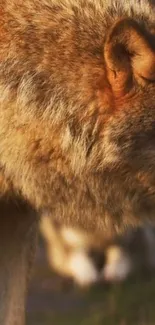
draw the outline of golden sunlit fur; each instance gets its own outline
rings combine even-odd
[[[88,233],[93,232],[93,241],[107,233],[113,234],[123,231],[127,225],[137,225],[154,218],[155,212],[155,51],[155,16],[154,7],[146,0],[76,0],[0,0],[0,213],[0,311],[0,325],[23,325],[26,284],[26,274],[29,274],[31,246],[35,240],[39,218],[48,214],[53,222],[68,227],[78,227]],[[65,267],[73,271],[78,264],[76,278],[84,282],[84,264],[91,280],[95,281],[96,269],[92,270],[88,259],[87,263],[79,250]],[[55,236],[56,245],[62,246],[58,242]]]

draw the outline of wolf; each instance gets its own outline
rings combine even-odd
[[[0,158],[0,284],[0,325],[24,325],[26,289],[32,263],[39,219],[48,214],[54,222],[69,227],[78,227],[88,233],[93,231],[94,241],[108,232],[112,234],[123,232],[128,225],[140,225],[147,220],[154,221],[155,209],[155,15],[154,7],[146,0],[131,0],[127,2],[120,0],[37,0],[0,0]]]

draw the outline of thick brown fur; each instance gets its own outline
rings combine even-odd
[[[155,213],[155,46],[155,11],[146,0],[132,0],[126,3],[122,0],[61,0],[0,0],[0,140],[1,200],[7,204],[9,219],[3,218],[4,214],[2,209],[0,229],[6,226],[6,219],[12,221],[12,207],[9,202],[17,203],[22,216],[18,220],[19,225],[26,223],[25,233],[33,223],[36,215],[47,213],[59,222],[84,228],[96,232],[104,233],[107,229],[112,232],[121,231],[129,224],[137,225],[149,218],[153,220]],[[18,325],[18,321],[7,321],[4,314],[1,324]],[[10,243],[16,239],[18,244],[18,235],[14,237],[9,235]]]
[[[120,2],[90,1],[79,1],[75,4],[72,0],[59,2],[48,0],[44,1],[36,0],[23,2],[15,1],[1,1],[1,17],[0,30],[1,34],[0,55],[1,104],[0,125],[0,161],[3,175],[12,185],[15,192],[32,204],[36,210],[48,209],[56,218],[61,217],[61,221],[77,224],[90,228],[101,229],[105,227],[106,222],[116,224],[116,227],[129,222],[133,223],[154,216],[155,193],[154,170],[154,144],[155,130],[154,126],[155,74],[155,63],[154,12],[145,1],[130,2],[130,6]],[[114,65],[120,72],[117,79],[117,72],[112,76]],[[118,53],[110,47],[116,43]],[[119,60],[110,59],[111,52]]]

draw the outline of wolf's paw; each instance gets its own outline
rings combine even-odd
[[[112,282],[121,281],[125,280],[132,270],[132,263],[129,255],[123,247],[118,243],[101,238],[92,234],[75,229],[62,226],[58,227],[55,226],[48,217],[42,219],[41,230],[47,244],[47,255],[50,265],[59,273],[65,276],[70,277],[78,284],[81,286],[88,286],[96,283],[105,281]]]

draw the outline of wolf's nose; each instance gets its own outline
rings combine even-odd
[[[91,249],[88,253],[89,258],[91,258],[91,261],[92,259],[94,265],[98,272],[102,272],[100,271],[102,270],[105,263],[105,255],[101,252],[94,250],[96,249]]]

